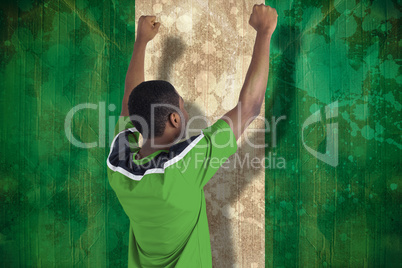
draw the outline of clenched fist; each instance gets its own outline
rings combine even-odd
[[[137,30],[137,40],[135,41],[148,42],[153,39],[158,32],[160,26],[160,22],[155,22],[156,18],[156,17],[152,15],[150,16],[142,16],[139,18]]]
[[[276,9],[273,8],[269,6],[265,6],[264,4],[260,4],[260,5],[255,4],[253,7],[253,10],[249,20],[249,24],[258,32],[265,33],[271,35],[274,31],[276,27],[277,23],[277,19],[278,15]]]

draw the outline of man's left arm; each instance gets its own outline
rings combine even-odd
[[[135,42],[133,51],[132,55],[126,75],[125,82],[125,86],[124,95],[122,103],[122,110],[120,116],[129,116],[128,105],[129,96],[134,88],[145,80],[144,75],[144,64],[146,47],[147,43],[153,39],[158,32],[160,26],[160,22],[155,22],[156,18],[155,16],[141,16],[138,21],[137,33],[137,37]]]

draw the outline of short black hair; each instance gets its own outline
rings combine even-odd
[[[163,135],[167,121],[171,113],[180,111],[179,95],[172,84],[163,80],[152,80],[148,81],[145,81],[136,86],[130,94],[128,102],[128,107],[130,118],[135,128],[142,134],[144,138],[158,137]],[[151,114],[152,104],[170,104],[167,106],[158,106],[154,107],[154,117],[152,121]],[[144,124],[143,120],[148,128],[147,130],[143,129]],[[154,132],[152,136],[152,132],[151,134],[152,127]],[[177,107],[177,110],[172,107],[171,106]],[[137,120],[139,118],[141,122]]]

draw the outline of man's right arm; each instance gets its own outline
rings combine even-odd
[[[252,58],[243,86],[240,93],[238,104],[221,118],[229,124],[233,131],[237,140],[252,121],[259,115],[264,98],[268,79],[269,65],[269,56],[271,36],[276,27],[277,21],[277,13],[275,9],[262,4],[260,5],[254,5],[252,13],[250,17],[249,23],[257,32]]]

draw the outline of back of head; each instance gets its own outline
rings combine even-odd
[[[134,88],[129,97],[128,106],[130,118],[133,124],[142,135],[145,138],[159,137],[163,135],[166,123],[171,113],[180,111],[179,96],[176,90],[171,83],[163,80],[152,80],[148,81],[144,81]]]

